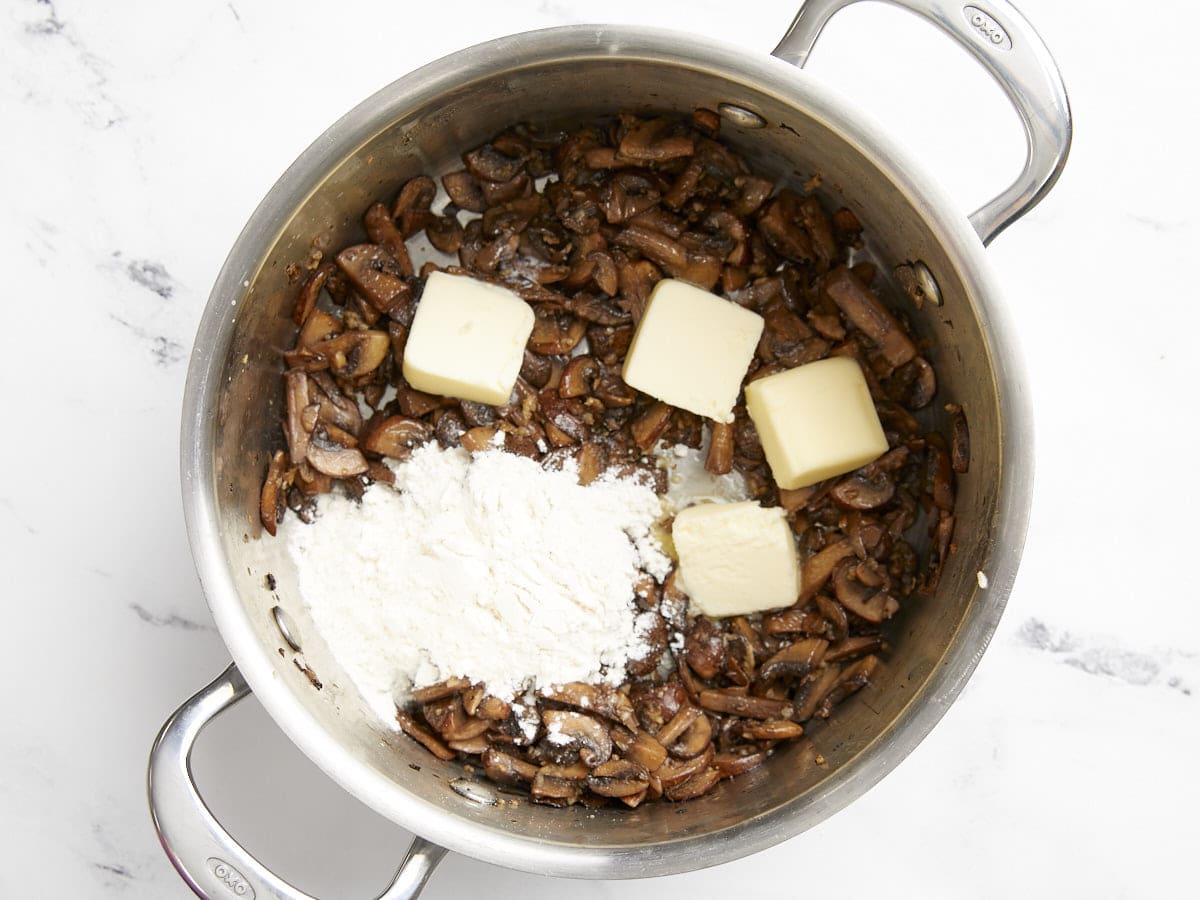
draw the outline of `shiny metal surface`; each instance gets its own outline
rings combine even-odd
[[[250,900],[315,900],[270,872],[229,835],[206,807],[191,777],[190,758],[196,739],[210,721],[251,692],[236,666],[232,665],[185,703],[165,723],[153,745],[148,773],[148,790],[154,826],[164,850],[188,886],[201,898],[214,898],[230,896]],[[413,841],[390,886],[375,900],[410,900],[420,893],[436,865],[447,851],[418,837]]]
[[[1008,0],[884,0],[934,24],[975,57],[1001,87],[1020,117],[1026,136],[1026,161],[1015,182],[969,217],[985,246],[1006,228],[1039,203],[1056,182],[1066,162],[1072,138],[1072,120],[1068,98],[1060,72],[1047,47],[1028,20]],[[803,68],[823,28],[836,13],[859,0],[806,0],[772,55]]]
[[[1025,535],[1032,482],[1031,421],[1023,372],[999,290],[972,225],[903,149],[820,84],[782,61],[669,31],[581,25],[502,38],[428,65],[378,92],[335,124],[288,169],[251,217],[218,277],[196,337],[184,401],[181,456],[185,511],[192,551],[215,621],[241,673],[277,724],[331,777],[373,809],[438,844],[486,861],[537,873],[589,878],[630,878],[677,873],[736,859],[800,833],[852,801],[896,766],[940,719],[975,667],[999,619],[1013,582]],[[259,534],[258,491],[270,452],[277,444],[282,387],[278,351],[295,333],[288,317],[295,289],[285,273],[315,246],[328,250],[362,238],[361,211],[417,173],[442,173],[459,165],[459,154],[520,118],[552,125],[578,123],[614,112],[614,104],[637,113],[735,105],[762,117],[764,127],[742,128],[726,119],[723,136],[756,166],[796,188],[819,172],[825,202],[850,205],[875,237],[871,250],[884,261],[923,260],[937,281],[945,304],[906,312],[931,343],[930,357],[942,377],[941,399],[963,405],[972,427],[972,471],[960,479],[957,542],[935,597],[912,603],[894,623],[895,648],[877,682],[853,697],[829,726],[812,734],[826,767],[802,771],[786,749],[762,767],[684,805],[652,804],[626,811],[481,804],[462,788],[462,766],[441,762],[374,719],[343,677],[305,613],[282,541]],[[169,722],[170,748],[161,774],[177,779],[172,794],[186,798],[186,754]],[[160,833],[181,872],[197,869],[189,858],[160,813]],[[242,683],[217,679],[202,714],[214,715]],[[289,612],[289,632],[304,653],[289,650],[274,622],[277,604]],[[897,306],[907,302],[897,289],[886,298]],[[203,823],[204,841],[213,839],[213,824]]]

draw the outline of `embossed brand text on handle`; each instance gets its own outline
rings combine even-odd
[[[1012,41],[1005,29],[990,15],[974,5],[968,5],[963,8],[963,13],[967,22],[980,36],[989,45],[998,50],[1011,50],[1013,45]]]
[[[223,860],[215,857],[209,857],[206,862],[209,870],[233,896],[247,900],[254,900],[255,891],[238,870]]]

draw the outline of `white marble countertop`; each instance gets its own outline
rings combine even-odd
[[[716,2],[459,1],[450,15],[374,0],[327,4],[209,0],[185,3],[10,0],[0,11],[0,233],[10,322],[0,368],[4,396],[35,406],[8,420],[0,461],[0,556],[4,561],[0,726],[0,898],[188,897],[156,842],[145,803],[145,762],[152,737],[167,713],[229,662],[192,569],[179,501],[177,432],[188,351],[210,284],[243,222],[280,172],[339,114],[396,76],[460,47],[509,32],[594,19],[683,27],[767,53],[792,17],[792,0]],[[1036,499],[1021,575],[996,638],[964,695],[926,741],[872,792],[818,827],[772,850],[712,870],[656,881],[563,883],[450,856],[429,884],[429,899],[464,897],[486,882],[490,898],[741,896],[844,896],[852,883],[866,895],[932,898],[1180,896],[1194,891],[1192,813],[1200,804],[1195,755],[1200,738],[1200,600],[1187,561],[1195,550],[1195,390],[1200,381],[1200,301],[1195,288],[1198,117],[1191,4],[1163,0],[1152,14],[1125,5],[1028,0],[1022,5],[1056,54],[1072,92],[1077,134],[1070,165],[1051,196],[988,251],[1012,302],[1034,389],[1038,443]],[[1022,145],[1012,114],[963,55],[900,12],[873,5],[849,10],[833,24],[810,66],[904,138],[966,208],[984,200],[1018,169]],[[308,891],[330,898],[374,896],[409,839],[320,775],[251,700],[210,729],[197,753],[197,773],[216,812],[266,862]]]

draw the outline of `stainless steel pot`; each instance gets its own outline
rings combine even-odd
[[[983,245],[1035,204],[1055,182],[1067,155],[1072,127],[1065,91],[1053,60],[1028,22],[1005,0],[893,0],[934,23],[976,57],[1008,93],[1025,126],[1029,158],[1013,186],[968,218],[898,145],[837,96],[799,70],[828,18],[853,0],[810,0],[770,58],[672,32],[609,26],[559,28],[503,38],[455,54],[402,78],[355,108],[317,140],[278,181],[244,228],[217,279],[196,338],[185,394],[181,452],[184,504],[192,550],[210,608],[235,663],[170,717],[151,751],[148,791],[163,849],[200,897],[304,898],[247,853],[209,813],[190,778],[189,752],[204,724],[253,689],[270,715],[299,747],[337,782],[376,811],[420,835],[383,898],[415,897],[445,848],[534,873],[590,878],[626,878],[678,873],[732,860],[794,836],[848,804],[896,766],[941,718],[977,664],[997,624],[1014,578],[1024,541],[1032,483],[1031,422],[1023,370]],[[277,349],[291,341],[289,263],[304,259],[315,236],[330,248],[361,239],[360,215],[370,202],[417,173],[449,171],[463,152],[518,119],[576,123],[615,111],[689,111],[698,105],[723,111],[723,136],[759,169],[795,181],[820,172],[826,201],[851,205],[863,220],[880,260],[909,263],[939,301],[907,312],[930,339],[944,397],[964,406],[971,426],[972,468],[960,481],[956,543],[935,598],[911,604],[899,620],[895,649],[876,684],[856,695],[814,739],[828,766],[814,771],[797,768],[787,751],[695,802],[616,811],[496,806],[486,785],[465,783],[460,766],[437,761],[408,739],[382,728],[347,684],[300,604],[294,571],[279,540],[259,539],[256,507],[282,397]]]

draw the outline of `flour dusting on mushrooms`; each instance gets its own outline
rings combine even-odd
[[[574,681],[620,685],[626,678],[626,664],[650,651],[635,614],[633,584],[645,572],[662,581],[672,565],[650,529],[664,515],[660,499],[644,479],[606,474],[583,488],[572,465],[550,472],[531,459],[496,450],[473,454],[431,443],[418,448],[407,462],[396,464],[394,487],[379,482],[366,491],[360,503],[336,493],[322,497],[312,526],[288,528],[288,545],[298,572],[301,592],[316,627],[355,686],[385,721],[393,723],[396,702],[404,702],[415,688],[457,676],[485,683],[489,692],[502,697],[533,688]]]

